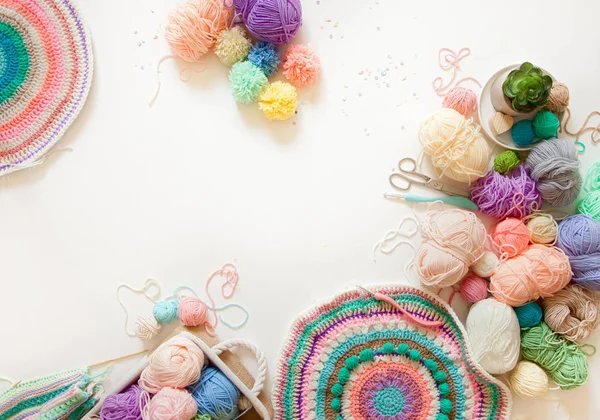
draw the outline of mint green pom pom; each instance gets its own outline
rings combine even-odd
[[[446,373],[440,370],[436,371],[433,376],[436,381],[439,382],[445,382],[447,378],[447,377]]]
[[[406,343],[402,343],[398,346],[397,351],[400,354],[406,354],[408,353],[410,349],[409,347]]]
[[[448,420],[448,416],[444,414],[442,414],[441,413],[436,416],[436,420]]]
[[[251,103],[256,102],[259,96],[266,85],[268,80],[264,73],[256,66],[248,61],[235,63],[229,73],[229,79],[231,84],[233,95],[238,102],[243,103]]]
[[[350,376],[350,371],[346,368],[341,368],[338,374],[338,378],[339,382],[343,385],[349,380]]]
[[[333,385],[331,389],[331,393],[335,396],[339,396],[342,395],[343,391],[343,387],[341,384],[337,383]]]
[[[442,412],[442,413],[447,414],[451,412],[453,407],[452,402],[448,399],[441,399],[440,404],[440,408]]]
[[[443,383],[439,385],[438,389],[441,395],[446,395],[450,392],[450,388],[448,384],[449,383]]]
[[[352,356],[348,358],[347,358],[345,362],[345,365],[347,369],[352,370],[356,368],[359,364],[360,362],[358,357],[356,356]]]
[[[414,361],[416,361],[420,360],[421,356],[420,352],[416,350],[412,349],[414,350],[410,350],[409,354],[409,358]]]
[[[382,348],[382,352],[385,354],[389,354],[394,352],[395,350],[395,348],[393,344],[389,342],[388,342],[384,344]]]
[[[369,349],[365,349],[361,351],[359,355],[359,358],[361,362],[367,362],[373,360],[374,356],[374,354],[373,350]]]
[[[430,371],[433,372],[437,371],[438,367],[437,363],[434,361],[430,359],[423,359],[424,366]]]
[[[334,411],[338,411],[339,412],[341,408],[341,402],[339,398],[334,398],[331,403],[331,407]]]

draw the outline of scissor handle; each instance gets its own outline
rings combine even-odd
[[[404,173],[412,173],[416,172],[417,168],[417,163],[415,159],[410,157],[405,157],[400,160],[397,165],[399,170]]]

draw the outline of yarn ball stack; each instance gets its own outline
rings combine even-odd
[[[253,45],[247,57],[248,61],[256,66],[263,72],[265,76],[270,77],[275,74],[281,62],[281,56],[275,45],[261,40]]]
[[[583,199],[579,202],[578,207],[579,213],[585,214],[600,222],[600,162],[595,162],[589,169],[586,177],[586,181],[584,187],[586,194]]]
[[[466,319],[466,327],[474,357],[485,370],[492,374],[503,374],[513,369],[519,360],[520,338],[520,329],[516,314],[511,307],[492,298],[475,303],[471,308]]]
[[[512,126],[511,133],[513,140],[517,146],[522,147],[526,147],[530,146],[533,142],[536,136],[532,121],[524,119],[517,122]]]
[[[231,420],[236,418],[239,414],[238,405],[238,401],[240,397],[240,393],[237,387],[219,370],[213,367],[209,366],[203,369],[199,381],[188,388],[197,405],[199,414],[204,415],[209,415],[211,419],[224,420]]]
[[[142,412],[146,405],[146,400],[142,396],[142,391],[138,385],[133,385],[120,394],[114,394],[107,396],[103,404],[100,414],[101,420],[140,420],[142,417]]]
[[[523,218],[531,214],[542,207],[542,196],[538,190],[535,182],[528,174],[523,165],[519,165],[505,176],[495,171],[490,171],[483,177],[479,179],[471,189],[471,200],[477,204],[481,212],[488,215],[501,220],[507,217]]]
[[[279,81],[275,81],[267,86],[262,92],[259,97],[258,100],[259,107],[270,120],[284,120],[294,115],[297,105],[297,92],[295,87],[288,83]]]
[[[536,137],[543,139],[547,139],[557,137],[559,126],[560,128],[560,123],[557,116],[553,113],[549,111],[539,111],[535,116],[532,122]]]
[[[558,237],[556,246],[563,250],[568,257],[573,271],[573,281],[582,286],[592,290],[600,291],[600,222],[597,221],[586,215],[577,214],[567,217],[559,224],[558,233]]]
[[[429,286],[447,287],[457,283],[464,278],[472,264],[479,259],[484,252],[487,239],[487,235],[485,227],[473,213],[458,209],[432,211],[428,213],[422,225],[423,242],[420,247],[415,258],[415,264],[417,272],[423,283]]]
[[[499,173],[504,175],[519,165],[521,161],[519,154],[516,152],[511,150],[507,150],[498,154],[494,159],[493,170]]]
[[[196,416],[198,408],[196,402],[187,390],[171,388],[162,388],[147,404],[144,411],[144,418],[151,420],[160,420],[164,419],[173,420],[190,420]]]
[[[576,342],[587,338],[600,324],[600,303],[597,299],[592,291],[583,288],[577,285],[570,285],[558,292],[552,297],[547,298],[542,301],[542,305],[544,309],[544,319],[546,323],[552,330],[568,340]]]
[[[568,88],[565,84],[558,82],[554,82],[551,89],[549,97],[547,102],[546,107],[549,111],[556,113],[561,113],[565,111],[569,104],[570,95]]]
[[[289,82],[297,86],[306,86],[314,84],[319,76],[321,66],[319,57],[306,45],[298,44],[289,47],[285,54],[283,62],[283,74]]]
[[[233,95],[238,102],[247,104],[248,103],[256,102],[260,94],[268,82],[268,80],[264,73],[257,67],[253,64],[247,61],[235,63],[229,73],[229,78],[232,88]]]
[[[530,239],[530,234],[528,228],[520,219],[512,218],[506,218],[495,226],[491,234],[491,240],[496,250],[500,253],[503,258],[509,257],[513,257],[520,254],[528,247]]]
[[[539,213],[534,215],[527,221],[527,225],[530,235],[530,240],[532,243],[543,244],[553,244],[556,242],[558,231],[558,224],[550,214]]]
[[[538,325],[542,321],[543,315],[542,309],[539,304],[535,302],[531,302],[521,306],[519,306],[514,308],[519,324],[521,328],[527,328],[532,327]]]
[[[468,303],[475,303],[487,298],[488,294],[488,284],[486,280],[480,277],[475,275],[471,275],[464,278],[461,282],[460,286],[459,293],[463,300]]]
[[[424,121],[419,132],[419,139],[424,149],[424,153],[431,157],[431,161],[439,176],[445,176],[460,182],[470,183],[486,174],[491,156],[490,146],[482,135],[479,126],[453,109],[447,108],[441,108]]]
[[[529,361],[521,360],[510,374],[509,379],[511,390],[520,396],[534,398],[543,396],[549,391],[549,382],[548,377],[544,370],[536,364]]]
[[[552,205],[558,207],[570,204],[576,199],[581,189],[582,179],[579,169],[580,165],[577,148],[572,141],[563,139],[551,139],[535,145],[530,152],[525,163],[525,166],[534,180],[543,199]]]
[[[302,24],[302,9],[300,0],[233,0],[233,6],[237,14],[242,20],[249,32],[258,39],[275,44],[287,44],[300,28]]]
[[[252,43],[241,26],[234,26],[233,28],[224,30],[221,32],[217,38],[214,51],[216,55],[222,63],[228,66],[232,66],[237,63],[246,59],[252,47]]]
[[[466,117],[467,117],[477,111],[477,95],[472,90],[461,87],[454,87],[447,92],[443,101],[443,107],[453,109]]]

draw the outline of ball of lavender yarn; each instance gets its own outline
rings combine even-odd
[[[241,18],[249,32],[257,38],[257,39],[275,44],[287,44],[300,28],[302,24],[302,9],[300,0],[233,0],[233,5],[235,9],[237,16]]]
[[[592,290],[600,290],[600,222],[586,215],[578,214],[567,217],[560,223],[558,231],[557,247],[561,248],[569,258],[573,274],[572,280],[582,286]]]
[[[484,177],[480,178],[472,188],[470,192],[472,201],[476,203],[482,213],[489,215],[498,219],[503,219],[507,217],[513,217],[521,219],[529,215],[541,207],[542,199],[535,183],[528,174],[523,165],[519,165],[505,176],[495,171],[489,171]]]
[[[140,387],[136,385],[132,385],[127,390],[122,393],[109,395],[104,402],[100,414],[101,420],[142,420],[142,411],[146,401],[142,397],[142,391]]]
[[[570,204],[576,199],[580,191],[582,183],[582,178],[579,170],[580,166],[577,149],[573,141],[555,138],[538,143],[532,148],[524,166],[530,171],[531,176],[535,181],[543,199],[552,205],[558,207]]]

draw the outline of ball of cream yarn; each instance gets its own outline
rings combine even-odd
[[[471,308],[467,317],[466,324],[467,332],[474,357],[485,370],[492,374],[503,374],[513,369],[518,362],[520,351],[520,329],[517,317],[514,311],[511,307],[492,298],[489,298],[474,304]]]
[[[454,109],[448,108],[442,108],[430,116],[421,126],[419,133],[419,139],[424,148],[424,152],[431,157],[431,161],[439,176],[446,176],[460,182],[470,183],[486,174],[491,157],[491,151],[490,147],[480,131],[480,126],[474,123],[471,118],[466,118]]]
[[[530,219],[526,224],[530,234],[530,242],[538,244],[555,244],[558,232],[558,224],[550,214],[537,214]]]
[[[493,252],[489,251],[485,251],[480,257],[471,267],[471,270],[476,274],[480,276],[485,278],[489,278],[495,271],[499,263],[499,259]]]
[[[532,362],[523,360],[519,362],[510,374],[509,379],[511,390],[518,395],[524,397],[531,397],[533,398],[542,396],[546,394],[549,388],[549,383],[548,376],[540,366]]]
[[[487,233],[485,227],[473,213],[458,209],[428,212],[422,226],[423,242],[416,255],[415,264],[417,272],[424,284],[429,286],[446,287],[457,283],[464,278],[472,264],[479,259],[485,250],[485,245],[487,241]]]

